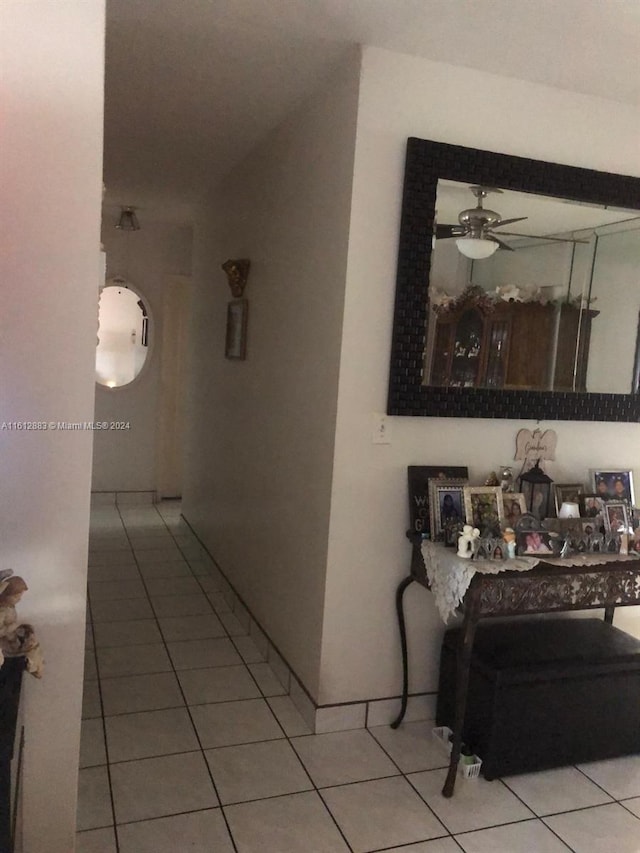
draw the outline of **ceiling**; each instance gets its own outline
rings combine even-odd
[[[105,159],[106,207],[129,203],[141,207],[141,218],[187,221],[192,205],[255,146],[296,104],[322,82],[353,44],[367,44],[640,106],[640,2],[634,0],[394,0],[107,0],[105,123]]]

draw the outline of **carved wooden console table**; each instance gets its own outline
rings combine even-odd
[[[402,709],[391,727],[397,729],[405,715],[408,695],[408,666],[406,633],[403,605],[404,590],[414,581],[431,590],[436,580],[430,564],[428,572],[423,553],[425,547],[427,563],[436,562],[440,555],[450,563],[459,563],[458,569],[467,578],[461,586],[462,593],[460,607],[463,617],[457,656],[456,701],[452,751],[448,773],[442,793],[446,798],[453,795],[462,742],[471,661],[476,627],[480,619],[486,618],[604,608],[605,620],[611,624],[616,606],[640,605],[640,562],[637,558],[605,554],[581,555],[576,558],[577,565],[571,565],[572,561],[552,560],[545,562],[534,560],[505,561],[489,568],[486,574],[469,560],[458,560],[450,550],[432,543],[424,543],[420,535],[409,531],[407,535],[412,544],[411,573],[401,581],[396,592],[396,604],[401,638],[403,673]],[[510,565],[517,565],[519,570],[508,569]],[[440,595],[439,605],[442,613],[442,599]]]

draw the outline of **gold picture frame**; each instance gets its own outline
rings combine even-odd
[[[503,490],[498,486],[464,486],[465,511],[467,523],[481,530],[481,535],[487,527],[494,529],[503,527],[504,522]]]

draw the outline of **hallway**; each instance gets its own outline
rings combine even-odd
[[[165,502],[155,506],[98,506],[92,512],[87,633],[76,853],[330,853],[380,851],[391,853],[567,853],[637,853],[640,841],[640,756],[494,781],[459,781],[453,800],[440,796],[445,760],[430,736],[431,722],[406,723],[395,733],[388,726],[313,735],[223,595],[222,577],[181,516],[179,502]]]

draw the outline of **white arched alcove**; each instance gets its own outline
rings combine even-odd
[[[100,294],[98,339],[96,351],[96,382],[111,389],[127,386],[138,378],[149,358],[151,327],[148,304],[130,283],[121,278],[115,278],[107,281]]]

